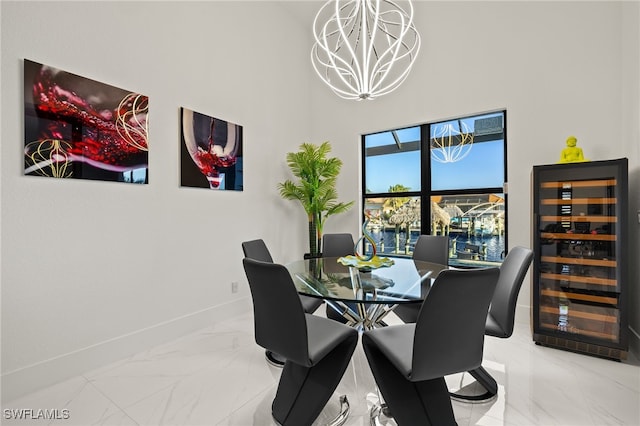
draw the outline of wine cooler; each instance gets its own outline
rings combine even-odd
[[[627,322],[628,274],[627,270],[628,162],[626,158],[615,160],[533,166],[533,231],[534,259],[532,293],[533,339],[537,344],[618,360],[625,359],[628,351]]]

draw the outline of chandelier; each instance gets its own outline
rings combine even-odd
[[[420,45],[420,38],[413,21],[413,4],[408,0],[408,12],[399,5],[400,1],[386,0],[328,0],[317,13],[313,25],[315,41],[311,53],[312,63],[317,74],[339,97],[346,99],[371,99],[387,94],[394,90],[406,79],[417,56]]]
[[[434,129],[431,141],[431,156],[433,160],[442,163],[451,163],[459,161],[466,157],[470,152],[472,148],[474,140],[474,134],[467,124],[459,119],[457,128],[452,121],[434,126]]]

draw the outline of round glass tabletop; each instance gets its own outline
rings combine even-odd
[[[286,265],[300,294],[336,301],[375,304],[389,304],[414,303],[423,301],[431,286],[432,282],[441,270],[449,268],[448,266],[434,263],[419,261],[408,258],[393,258],[393,265],[370,270],[361,270],[355,267],[345,266],[339,263],[335,256],[315,259],[299,260]]]

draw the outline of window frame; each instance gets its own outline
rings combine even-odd
[[[380,131],[363,134],[361,136],[361,201],[363,207],[367,205],[367,200],[373,198],[412,197],[419,197],[421,206],[420,225],[420,234],[432,234],[431,213],[431,196],[447,196],[456,195],[467,196],[493,194],[502,194],[504,198],[504,245],[505,257],[508,246],[508,161],[507,110],[504,108],[445,119]],[[503,164],[504,181],[502,186],[465,189],[432,190],[431,178],[431,154],[430,150],[431,134],[431,127],[441,123],[456,120],[462,120],[479,116],[502,113],[503,119],[502,137],[503,141],[503,153],[504,157]],[[367,136],[406,129],[414,127],[420,127],[420,135],[419,147],[420,155],[420,190],[400,192],[367,192],[367,172],[366,165],[367,155],[366,140]],[[406,257],[397,253],[385,253],[385,256],[396,257]],[[361,223],[365,222],[366,218],[363,210],[361,218]]]

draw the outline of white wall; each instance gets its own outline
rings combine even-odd
[[[589,160],[600,160],[629,157],[631,170],[630,178],[637,193],[640,168],[638,156],[640,117],[638,113],[639,50],[638,29],[638,2],[484,2],[419,1],[415,3],[416,20],[423,42],[419,58],[405,83],[394,93],[369,102],[343,101],[327,90],[317,78],[313,82],[313,117],[324,117],[313,121],[315,136],[331,140],[342,157],[350,159],[341,179],[340,193],[347,199],[359,199],[359,187],[351,184],[359,180],[359,134],[503,108],[507,109],[509,205],[509,245],[531,246],[531,191],[530,184],[532,165],[556,163],[568,135],[575,135]],[[357,211],[327,223],[328,230],[339,228],[357,231]],[[530,285],[527,279],[520,293],[518,315],[529,316]],[[638,290],[631,303],[634,329],[640,330]],[[636,265],[639,256],[637,246],[629,261]],[[637,269],[634,279],[630,280],[630,287],[639,287]],[[635,214],[631,223],[637,234],[637,222]],[[633,202],[638,210],[638,195]]]
[[[275,184],[288,176],[283,156],[303,142],[329,140],[345,164],[338,186],[341,200],[360,200],[359,141],[363,133],[500,108],[508,111],[509,213],[509,245],[530,245],[530,173],[532,165],[556,162],[568,134],[576,135],[587,156],[594,161],[629,156],[636,180],[640,174],[638,96],[626,94],[627,86],[638,95],[638,5],[607,2],[417,2],[416,19],[423,38],[422,52],[411,75],[397,92],[371,102],[343,102],[320,83],[309,62],[311,19],[322,2],[54,2],[1,2],[1,207],[2,362],[3,400],[206,324],[229,311],[248,308],[246,285],[239,294],[231,294],[230,281],[245,282],[240,262],[240,241],[262,236],[281,262],[300,256],[306,246],[305,219],[298,205],[279,199]],[[25,177],[22,172],[22,58],[30,59],[150,96],[150,184],[145,186]],[[245,134],[245,192],[219,193],[179,187],[179,148],[178,109],[180,105],[244,125]],[[356,210],[329,219],[326,231],[358,231],[360,213]],[[529,307],[529,288],[525,284],[519,301],[521,313]],[[300,25],[301,16],[310,20]]]
[[[629,282],[630,286],[630,314],[629,321],[632,332],[630,343],[631,348],[635,354],[640,354],[640,77],[640,2],[625,2],[622,9],[622,35],[623,59],[621,70],[623,85],[622,91],[623,107],[622,116],[623,142],[627,147],[630,163],[630,174],[629,178],[630,188],[630,228],[629,232],[631,253]]]
[[[299,72],[299,64],[308,58],[308,46],[291,25],[289,12],[273,2],[2,2],[2,157],[2,380],[5,399],[157,343],[206,325],[227,311],[251,309],[241,263],[241,240],[262,237],[269,243],[277,259],[288,251],[303,254],[306,219],[301,209],[279,198],[276,183],[286,178],[285,154],[309,138],[310,120],[309,74]],[[150,96],[150,185],[131,185],[92,181],[23,177],[23,58],[29,59]],[[244,125],[244,192],[216,192],[179,186],[179,110],[181,106]],[[231,294],[231,281],[242,282],[239,294]]]

